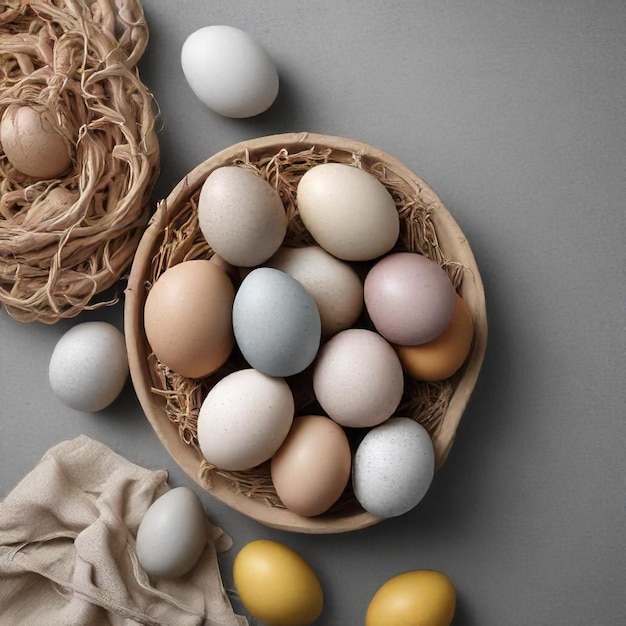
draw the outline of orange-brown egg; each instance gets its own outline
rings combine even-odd
[[[207,260],[192,260],[180,263],[167,269],[155,282],[148,293],[144,310],[144,323],[146,335],[152,349],[159,360],[180,375],[192,378],[200,378],[213,372],[223,365],[228,358],[234,346],[234,339],[232,327],[232,308],[235,290],[231,280],[218,265]]]
[[[415,346],[393,346],[399,358],[405,373],[415,379],[427,381],[439,381],[450,377],[463,365],[470,351],[473,335],[473,323],[469,309],[463,299],[457,295],[452,319],[444,332],[430,342]]]
[[[350,476],[351,466],[351,454],[348,439],[343,429],[329,418],[317,415],[310,415],[296,418],[287,437],[278,451],[271,460],[271,476],[277,493],[286,507],[297,514],[305,516],[314,516],[325,512],[337,501],[347,484]]]

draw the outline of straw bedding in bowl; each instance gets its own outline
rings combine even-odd
[[[445,253],[440,243],[434,216],[445,211],[437,197],[426,185],[420,187],[416,177],[410,183],[373,152],[365,155],[359,148],[342,149],[343,139],[304,134],[257,140],[229,151],[233,158],[220,159],[218,165],[236,165],[250,170],[265,179],[279,191],[288,217],[288,230],[284,245],[298,247],[314,243],[299,217],[296,201],[296,188],[301,177],[310,167],[330,161],[348,162],[364,169],[380,180],[394,198],[401,221],[401,235],[395,250],[419,251],[443,267],[458,291],[462,292],[467,276],[472,280],[468,288],[478,293],[476,299],[469,303],[478,331],[475,340],[471,378],[453,415],[448,414],[450,401],[464,376],[465,367],[448,380],[432,383],[405,379],[405,393],[396,414],[413,418],[428,430],[434,442],[437,465],[441,465],[449,451],[460,416],[473,386],[484,348],[482,287],[477,271]],[[217,477],[222,483],[224,478],[237,493],[279,509],[282,505],[272,485],[268,462],[251,470],[227,473],[202,459],[197,440],[197,417],[203,400],[211,388],[228,373],[246,366],[236,348],[228,362],[217,372],[201,380],[188,379],[172,372],[151,353],[144,336],[139,340],[145,343],[151,389],[150,393],[159,398],[157,412],[165,412],[172,428],[177,428],[180,440],[195,450],[199,462],[194,479],[210,490]],[[200,232],[197,215],[197,203],[202,182],[209,172],[207,168],[199,176],[196,170],[173,191],[169,198],[161,202],[151,224],[154,237],[149,246],[150,258],[143,284],[134,283],[133,288],[146,291],[136,304],[133,300],[131,308],[138,309],[154,281],[169,267],[186,260],[211,257],[213,253]],[[325,516],[350,515],[359,507],[349,486],[339,501]],[[315,405],[307,405],[296,398],[297,414],[310,413]],[[303,532],[330,532],[326,529],[314,530],[301,525]],[[462,236],[454,245],[468,246]],[[155,420],[154,409],[152,405],[147,411]],[[364,271],[372,264],[361,264],[360,271]],[[132,314],[140,317],[140,313],[135,309]],[[374,523],[370,520],[360,524]],[[365,317],[360,322],[367,324]]]
[[[45,111],[65,141],[72,156],[72,166],[68,173],[54,180],[37,180],[15,170],[0,149],[0,305],[18,320],[52,323],[98,305],[93,298],[117,282],[132,262],[135,249],[149,216],[147,201],[158,172],[159,156],[153,98],[141,81],[136,66],[146,47],[149,32],[138,0],[6,0],[0,7],[0,117],[10,107],[26,105]]]

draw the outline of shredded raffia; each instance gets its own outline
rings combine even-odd
[[[23,105],[41,107],[49,113],[56,128],[67,144],[72,158],[72,169],[60,179],[40,181],[26,176],[11,166],[0,148],[0,303],[12,316],[22,321],[54,322],[115,301],[94,302],[94,297],[115,284],[129,267],[149,215],[148,199],[159,168],[159,152],[155,129],[155,102],[140,80],[136,66],[147,45],[148,31],[139,0],[5,0],[0,7],[0,117],[10,106]]]
[[[428,190],[416,194],[414,188],[379,162],[372,162],[358,154],[352,154],[351,162],[376,176],[390,192],[396,204],[401,220],[401,237],[396,251],[405,250],[420,252],[440,264],[447,272],[456,288],[460,288],[466,268],[446,258],[439,245],[431,215],[440,201]],[[280,193],[288,218],[288,227],[285,246],[298,247],[315,244],[299,217],[296,200],[296,187],[302,175],[314,165],[336,160],[337,154],[330,148],[313,148],[291,152],[284,148],[269,156],[253,158],[246,149],[231,164],[251,170],[271,183]],[[168,419],[178,428],[180,438],[199,452],[197,436],[197,420],[201,404],[211,388],[226,375],[245,366],[236,350],[228,363],[212,375],[200,380],[182,377],[165,366],[152,353],[149,357],[149,367],[153,385],[152,392],[163,398]],[[211,257],[213,252],[203,237],[198,225],[197,208],[199,193],[198,189],[194,192],[187,190],[186,200],[175,214],[169,214],[166,199],[160,203],[158,214],[163,216],[161,241],[157,243],[146,288],[150,287],[167,268],[186,260]],[[451,397],[462,374],[462,370],[448,380],[434,383],[405,379],[405,389],[402,401],[395,414],[410,417],[423,425],[434,437],[444,417]],[[247,471],[229,472],[220,469],[203,460],[197,478],[210,490],[214,476],[219,475],[230,481],[235,491],[277,507],[283,506],[272,484],[268,462]],[[349,486],[328,514],[339,514],[355,506],[354,494]],[[299,407],[298,414],[309,413],[314,404]],[[367,269],[368,263],[361,270]]]

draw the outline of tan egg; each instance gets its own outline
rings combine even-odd
[[[305,226],[320,246],[337,258],[349,261],[362,261],[374,259],[388,252],[395,244],[399,235],[399,217],[394,200],[382,183],[371,174],[360,168],[341,163],[325,163],[311,168],[302,177],[297,188],[297,200],[300,216]]]
[[[263,263],[274,254],[282,243],[287,230],[287,217],[281,200],[277,190],[264,179],[243,167],[225,166],[216,169],[209,174],[202,187],[198,202],[198,218],[201,231],[205,239],[214,251],[227,262],[235,266],[251,267]]]
[[[336,423],[327,417],[316,415],[307,415],[295,419],[287,437],[278,451],[271,460],[271,477],[277,493],[286,507],[290,510],[302,516],[315,516],[325,512],[339,499],[349,480],[351,468],[351,452],[347,437],[343,429]]]
[[[317,245],[298,248],[281,247],[266,265],[285,272],[301,283],[314,299],[320,314],[322,329],[322,335],[327,337],[352,326],[360,316],[363,306],[363,286],[360,279],[352,267],[334,257]]]
[[[5,111],[0,124],[0,140],[2,144],[2,148],[11,165],[24,174],[39,179],[51,179],[56,178],[67,172],[71,165],[71,157],[66,142],[60,133],[55,129],[49,111],[26,106],[10,106]]]
[[[426,344],[414,346],[393,346],[399,358],[405,373],[415,379],[427,381],[438,381],[451,377],[463,364],[469,354],[473,337],[473,323],[469,309],[463,299],[457,295],[452,320],[442,334]]]
[[[144,311],[144,323],[146,335],[152,349],[159,360],[180,375],[192,378],[200,378],[214,372],[226,362],[234,346],[234,338],[232,328],[232,308],[235,291],[231,281],[221,268],[207,260],[193,260],[183,262],[169,268],[155,281],[147,295]]]

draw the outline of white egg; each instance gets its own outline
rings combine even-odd
[[[199,29],[190,35],[183,44],[181,55],[181,63],[184,75],[193,92],[207,107],[224,116],[234,118],[244,118],[257,115],[268,109],[276,98],[279,87],[279,77],[275,66],[269,54],[246,32],[230,26],[222,25],[214,25]]]
[[[201,500],[193,491],[184,486],[172,489],[153,502],[146,512],[138,528],[136,539],[136,553],[140,564],[149,575],[155,578],[172,578],[181,576],[190,571],[198,560],[206,544],[207,538],[206,516]]]
[[[49,380],[52,390],[64,404],[79,411],[92,412],[100,411],[112,403],[122,391],[128,376],[129,369],[124,335],[113,325],[103,322],[84,322],[73,327],[60,338],[53,350],[49,364]]]
[[[435,459],[433,446],[428,432],[418,423],[408,418],[400,417],[390,419],[369,431],[359,445],[355,454],[352,479],[355,496],[365,510],[380,518],[387,518],[402,515],[415,507],[427,492],[433,479]]]
[[[285,439],[293,422],[295,408],[292,392],[283,378],[271,377],[251,368],[231,373],[217,383],[208,393],[199,411],[197,426],[198,441],[203,455],[212,464],[222,469],[233,471],[249,469],[269,459],[279,448]]]

